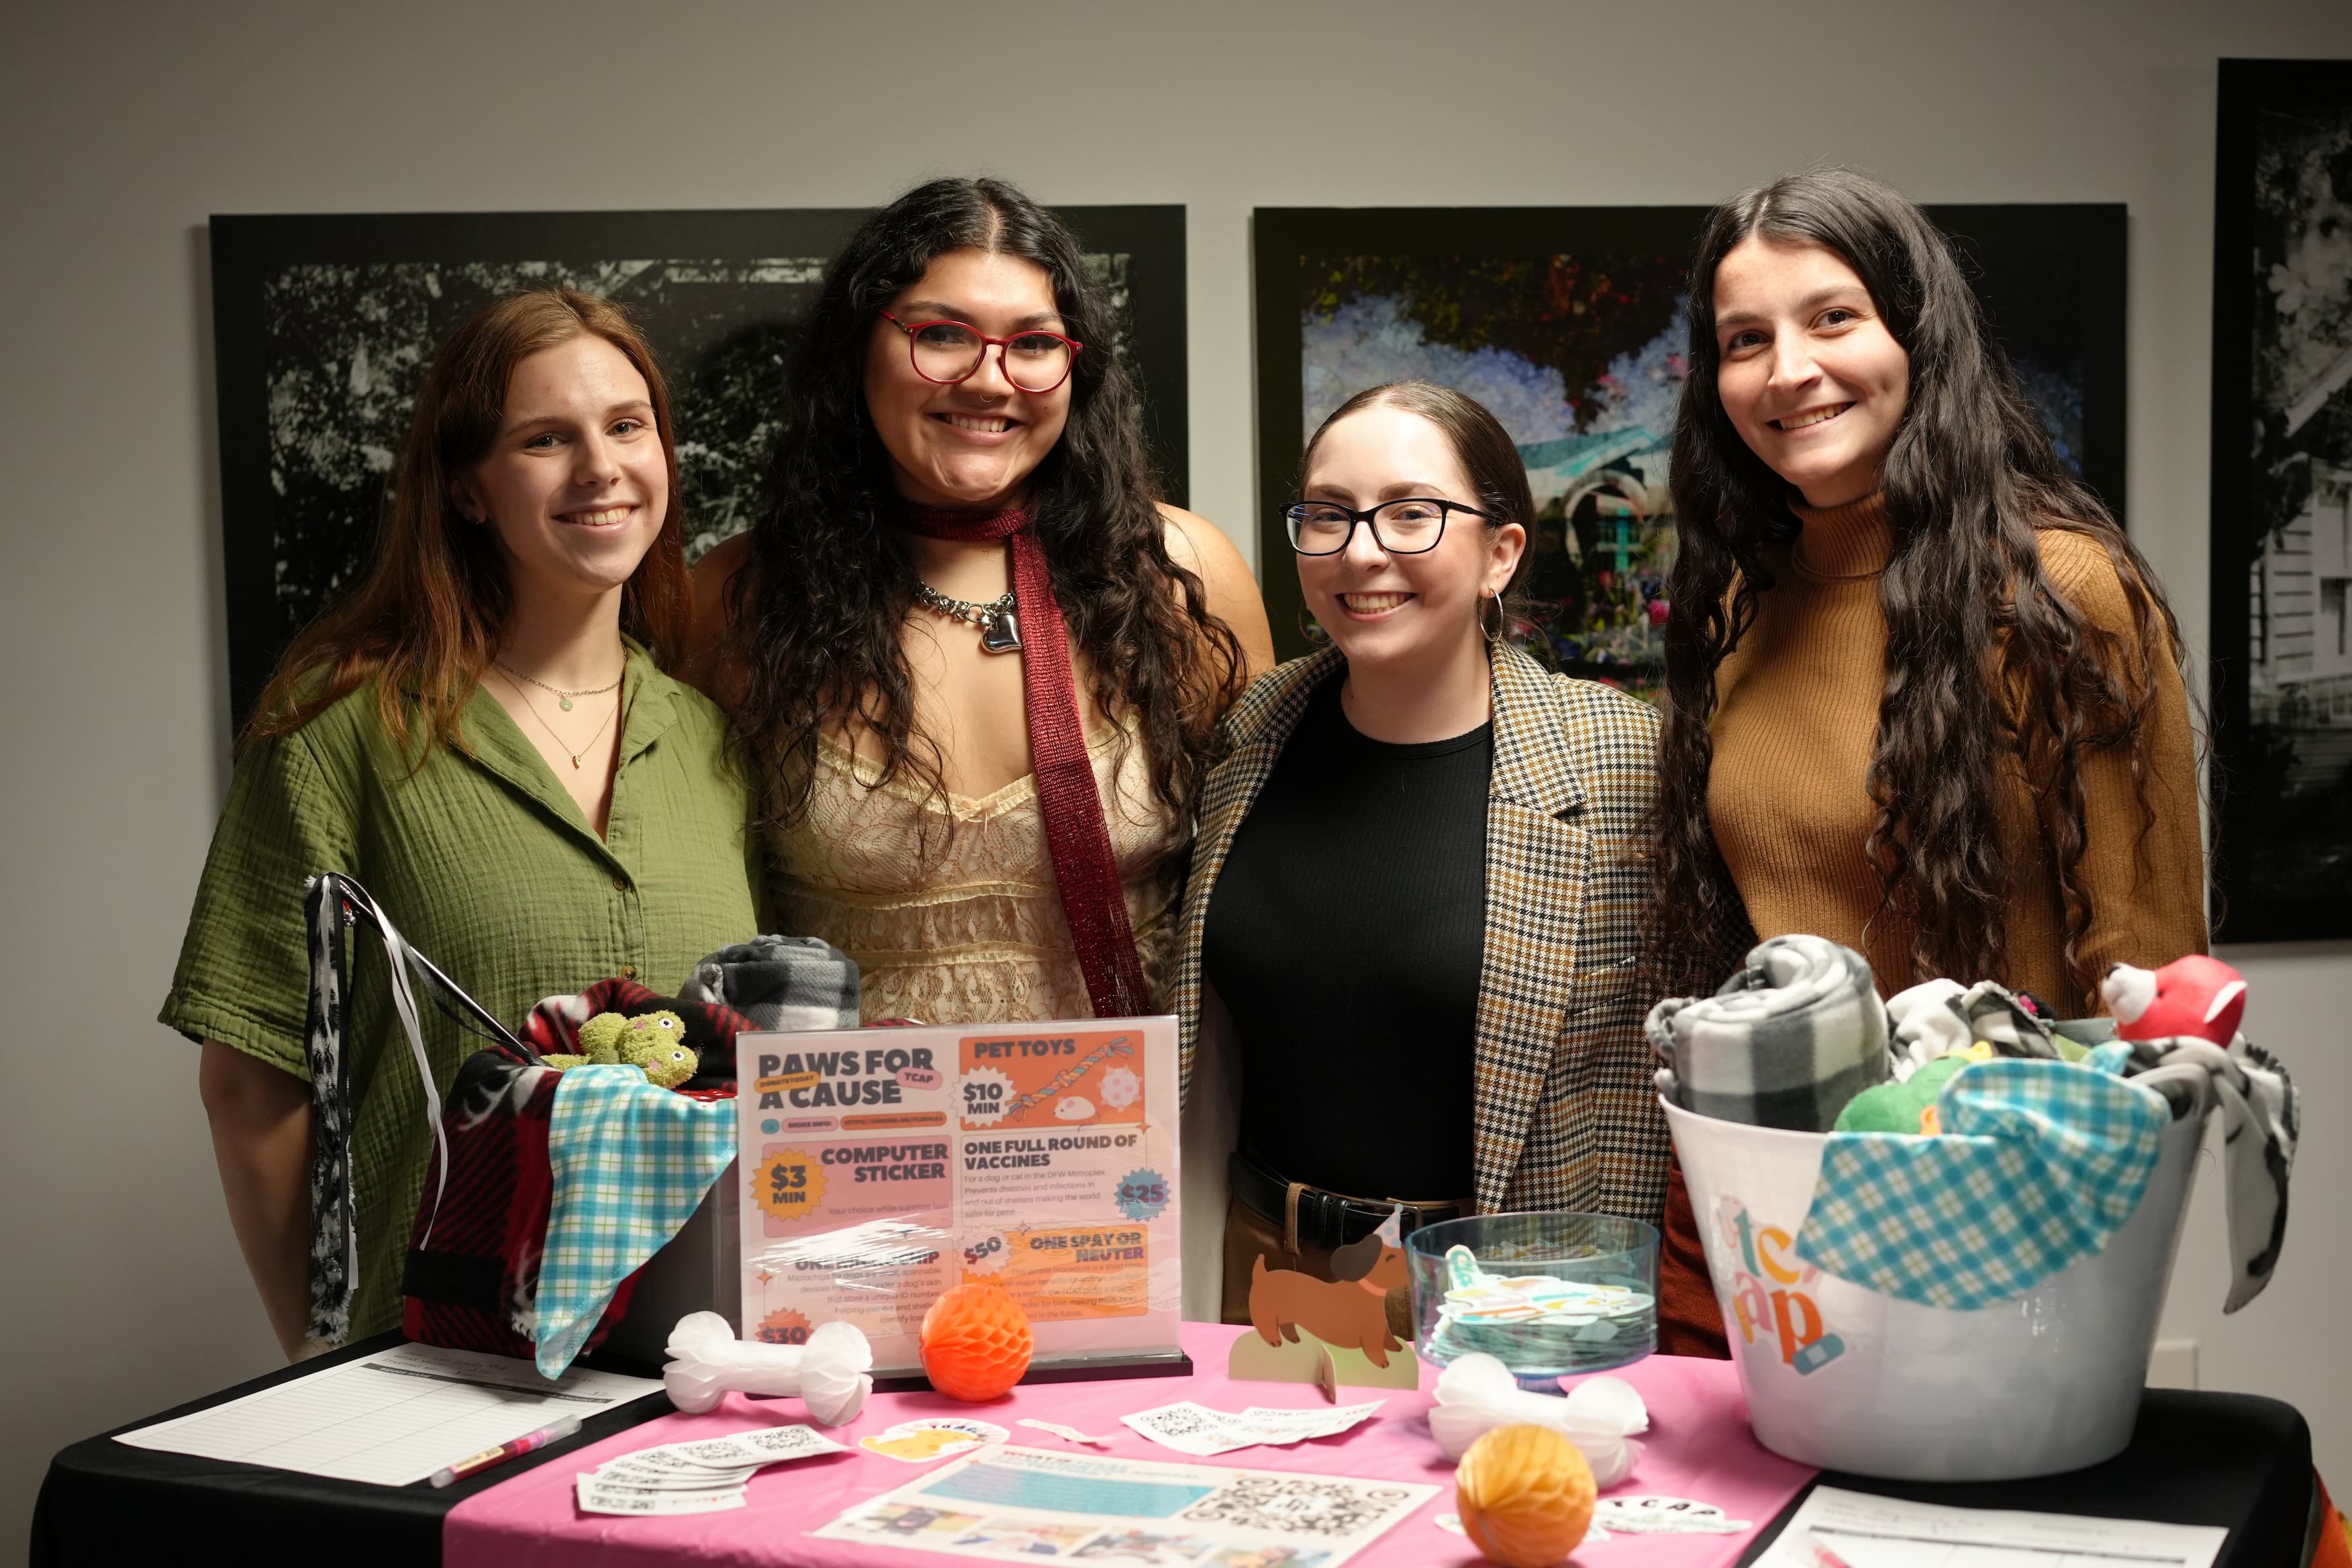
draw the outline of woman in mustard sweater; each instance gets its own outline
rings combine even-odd
[[[2204,876],[2191,736],[2174,618],[2146,563],[2103,505],[2064,468],[2007,367],[1946,240],[1919,209],[1882,184],[1834,169],[1789,177],[1726,203],[1708,221],[1691,280],[1691,353],[1673,459],[1679,553],[1670,583],[1667,715],[1661,740],[1653,942],[1675,988],[1713,988],[1753,939],[1808,931],[1865,952],[1885,994],[1933,976],[2002,981],[2072,1017],[2099,1011],[2098,977],[2116,960],[2151,966],[2205,947]]]

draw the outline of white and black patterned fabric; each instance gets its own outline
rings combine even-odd
[[[859,1027],[859,971],[852,960],[821,938],[764,935],[722,949],[701,961],[677,994],[681,1001],[721,1004],[746,1016],[761,1030],[811,1030]]]
[[[1661,1095],[1694,1114],[1783,1130],[1828,1132],[1846,1103],[1861,1091],[1891,1078],[1886,1011],[1876,995],[1872,969],[1861,953],[1822,938],[1791,933],[1760,942],[1713,997],[1666,998],[1650,1010],[1644,1029],[1664,1065],[1654,1078]]]
[[[1962,1051],[1976,1042],[1989,1043],[2002,1058],[2060,1059],[2053,1022],[2037,1010],[2030,998],[1989,980],[1966,986],[1952,979],[1939,978],[1918,984],[1887,999],[1885,1005],[1891,1029],[1894,1077],[1906,1082],[1917,1068],[1942,1056]]]
[[[2226,1051],[2204,1038],[2181,1037],[2152,1041],[2116,1041],[2100,1050],[2129,1049],[2128,1076],[2172,1100],[2176,1115],[2193,1113],[2208,1092],[2219,1105],[2224,1131],[2223,1169],[2231,1282],[2223,1310],[2231,1313],[2259,1296],[2270,1281],[2282,1250],[2286,1222],[2288,1189],[2300,1127],[2300,1095],[2282,1062],[2239,1033]]]

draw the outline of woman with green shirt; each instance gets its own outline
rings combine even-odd
[[[710,703],[656,667],[683,649],[688,614],[669,401],[648,346],[617,306],[580,293],[545,289],[505,297],[461,326],[429,369],[390,497],[375,567],[352,595],[298,637],[259,701],[246,733],[162,1021],[203,1044],[199,1081],[234,1230],[289,1358],[302,1353],[307,1322],[311,1102],[304,1034],[309,968],[302,909],[305,878],[333,869],[355,876],[413,942],[501,1018],[518,1022],[538,1000],[616,974],[674,986],[708,952],[756,932],[744,791],[722,758],[723,721]],[[351,1319],[354,1338],[397,1324],[403,1261],[428,1163],[424,1098],[391,1005],[382,952],[358,943],[348,1003],[359,1267]],[[445,1016],[424,1010],[425,1044],[443,1090],[474,1042]]]

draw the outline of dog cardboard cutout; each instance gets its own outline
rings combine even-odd
[[[1249,1300],[1250,1320],[1259,1338],[1269,1346],[1298,1342],[1301,1329],[1330,1348],[1360,1351],[1374,1367],[1388,1368],[1388,1353],[1404,1348],[1390,1329],[1387,1303],[1388,1292],[1409,1289],[1410,1276],[1399,1237],[1399,1215],[1394,1211],[1378,1230],[1331,1253],[1332,1281],[1326,1282],[1297,1270],[1267,1269],[1263,1253],[1255,1260]]]

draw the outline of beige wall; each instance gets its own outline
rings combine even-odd
[[[13,0],[0,7],[0,446],[5,723],[16,758],[0,771],[0,948],[11,970],[14,1089],[0,1117],[0,1556],[16,1551],[46,1457],[66,1441],[263,1370],[273,1356],[228,1235],[194,1090],[194,1051],[153,1024],[225,778],[223,627],[203,241],[208,213],[868,205],[933,172],[996,171],[1055,202],[1181,202],[1190,207],[1192,501],[1249,545],[1253,495],[1247,226],[1254,205],[1696,203],[1816,159],[1862,163],[1926,201],[2126,201],[2131,205],[2131,521],[2196,640],[2206,624],[2206,449],[2214,58],[2221,55],[2352,56],[2352,10],[2336,0],[1745,4],[1238,4],[799,6],[783,5],[119,5]],[[2352,1357],[2345,1354],[2347,1016],[2352,944],[2234,954],[2254,983],[2249,1026],[2292,1058],[2311,1100],[2294,1236],[2271,1295],[2226,1323],[2210,1171],[2167,1329],[2201,1341],[2205,1384],[2293,1398],[2311,1415],[2324,1462],[2352,1487]]]

